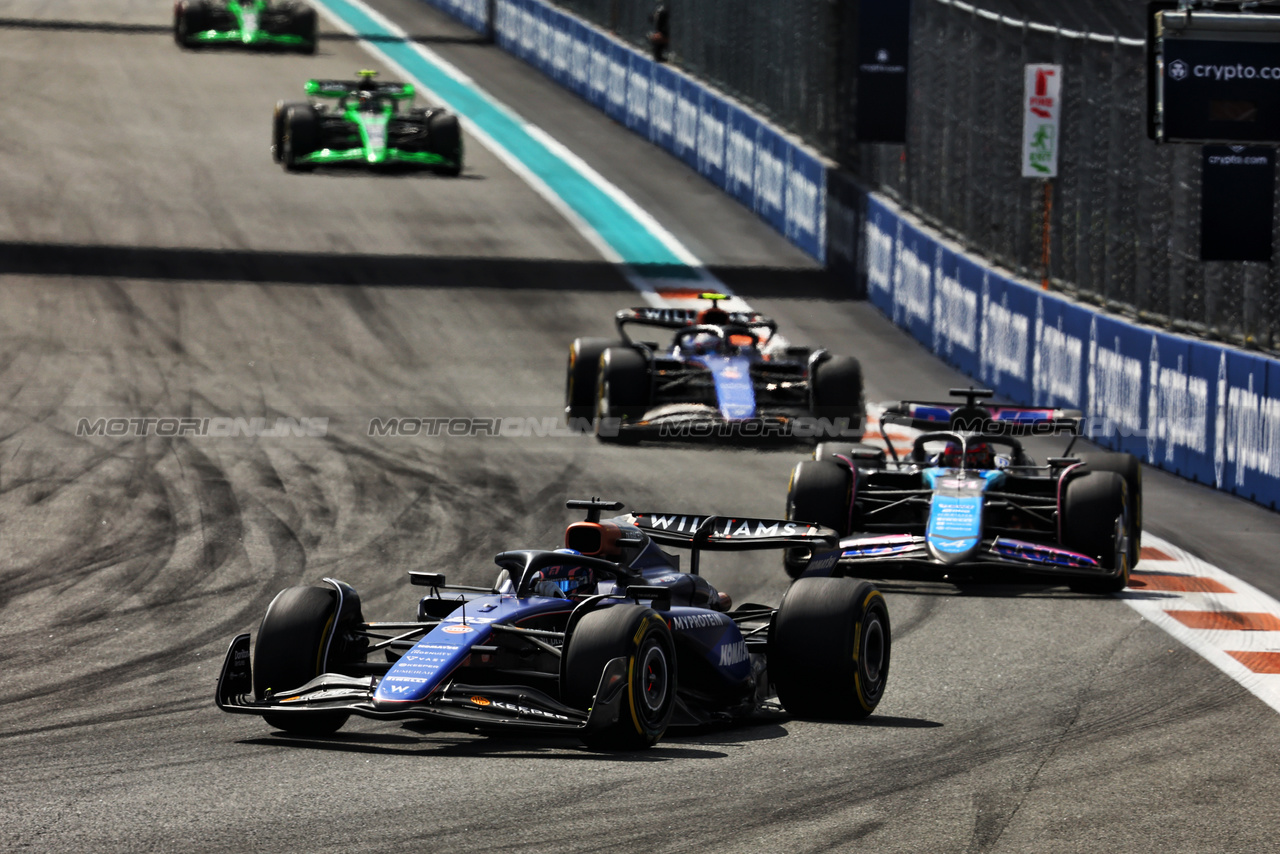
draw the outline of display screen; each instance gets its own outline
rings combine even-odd
[[[1214,121],[1255,122],[1259,116],[1259,109],[1256,103],[1247,101],[1210,100],[1209,105],[1209,120]]]

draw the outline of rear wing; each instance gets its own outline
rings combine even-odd
[[[362,90],[374,92],[378,96],[401,100],[414,98],[415,90],[412,85],[392,82],[376,83],[365,81],[314,79],[306,83],[305,90],[309,95],[328,98],[342,98],[351,96]]]
[[[666,513],[636,513],[622,519],[634,524],[660,545],[692,549],[690,571],[694,574],[698,573],[699,550],[726,551],[779,549],[795,547],[816,549],[837,547],[840,535],[835,530],[806,522],[744,517],[706,516]]]
[[[695,308],[671,308],[636,307],[619,310],[615,316],[615,324],[622,339],[630,343],[631,339],[627,334],[624,327],[628,325],[640,325],[671,329],[680,329],[698,324],[700,310]],[[777,331],[777,323],[773,319],[755,312],[744,311],[726,312],[728,319],[723,325],[768,329],[770,337]]]
[[[1079,410],[1036,407],[996,406],[976,402],[993,396],[993,392],[985,389],[951,389],[952,396],[965,398],[963,403],[952,401],[904,401],[887,404],[881,418],[881,422],[903,424],[919,430],[946,429],[1000,435],[1080,435],[1083,417]]]

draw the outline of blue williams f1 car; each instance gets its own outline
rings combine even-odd
[[[700,550],[832,547],[836,532],[784,521],[640,512],[601,521],[601,511],[621,510],[621,503],[570,500],[569,507],[586,509],[586,520],[567,527],[564,549],[506,551],[495,557],[500,570],[493,588],[449,586],[441,574],[410,571],[410,582],[430,589],[419,601],[415,620],[366,623],[357,591],[339,580],[283,590],[269,606],[251,650],[249,633],[234,638],[227,653],[216,691],[216,703],[223,711],[259,715],[271,726],[291,733],[316,736],[335,732],[353,714],[370,718],[425,720],[445,729],[569,733],[600,749],[641,749],[656,743],[668,728],[746,719],[776,699],[792,714],[820,718],[862,718],[872,713],[884,693],[890,660],[890,623],[883,596],[870,584],[842,578],[807,578],[792,585],[777,609],[747,603],[736,608],[697,573]],[[693,549],[688,572],[661,545]]]
[[[777,335],[777,322],[754,312],[728,312],[714,305],[725,295],[705,293],[699,296],[713,303],[707,310],[640,307],[621,310],[614,317],[619,339],[579,338],[571,344],[567,368],[566,413],[571,424],[594,422],[597,437],[606,440],[735,438],[745,439],[842,437],[856,442],[864,432],[865,412],[861,367],[855,358],[788,345]],[[676,330],[670,346],[632,340],[627,331],[629,324]]]
[[[1069,456],[1082,419],[1077,411],[979,405],[992,391],[956,388],[951,392],[965,403],[905,402],[887,407],[882,423],[903,423],[928,432],[915,437],[910,458],[899,459],[890,442],[886,450],[868,445],[842,446],[830,443],[817,446],[813,460],[801,462],[793,470],[788,492],[787,518],[833,527],[841,536],[836,564],[840,574],[865,577],[941,578],[961,583],[1022,575],[1054,579],[1083,592],[1112,592],[1124,589],[1139,555],[1141,531],[1141,468],[1133,455],[1101,452]],[[1074,436],[1064,455],[1039,464],[1025,452],[1016,435],[1064,433]],[[783,563],[791,577],[828,575],[834,567],[809,560],[808,550],[789,550]]]

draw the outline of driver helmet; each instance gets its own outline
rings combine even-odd
[[[696,319],[697,324],[702,325],[711,325],[718,326],[726,324],[730,321],[730,315],[722,309],[713,306],[699,312]]]
[[[534,579],[533,590],[535,594],[557,598],[565,598],[576,595],[587,595],[594,591],[596,580],[590,568],[571,563],[555,565],[544,568],[538,572]],[[574,549],[556,549],[556,553],[571,555],[582,554]]]
[[[939,455],[938,464],[943,467],[954,468],[964,468],[974,470],[986,470],[995,468],[995,456],[988,442],[978,441],[969,444],[965,451],[959,442],[949,442],[946,447]]]
[[[685,349],[695,354],[709,354],[719,352],[723,343],[723,339],[713,333],[701,332],[689,337],[685,341]]]

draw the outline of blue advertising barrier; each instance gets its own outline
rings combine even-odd
[[[457,19],[466,26],[484,35],[490,35],[489,8],[489,0],[423,0],[429,4]]]
[[[861,246],[868,298],[897,324],[947,362],[973,376],[1005,398],[1027,404],[1079,409],[1086,414],[1089,436],[1104,447],[1129,452],[1152,464],[1276,509],[1280,502],[1280,361],[1147,327],[1096,311],[984,267],[937,238],[881,198],[867,194],[861,221]]]
[[[610,117],[689,164],[704,177],[754,211],[804,251],[824,262],[827,248],[826,220],[827,166],[818,157],[747,110],[686,76],[543,0],[492,0],[492,30],[486,16],[490,0],[423,0],[483,34],[491,33],[498,45],[605,112]]]

